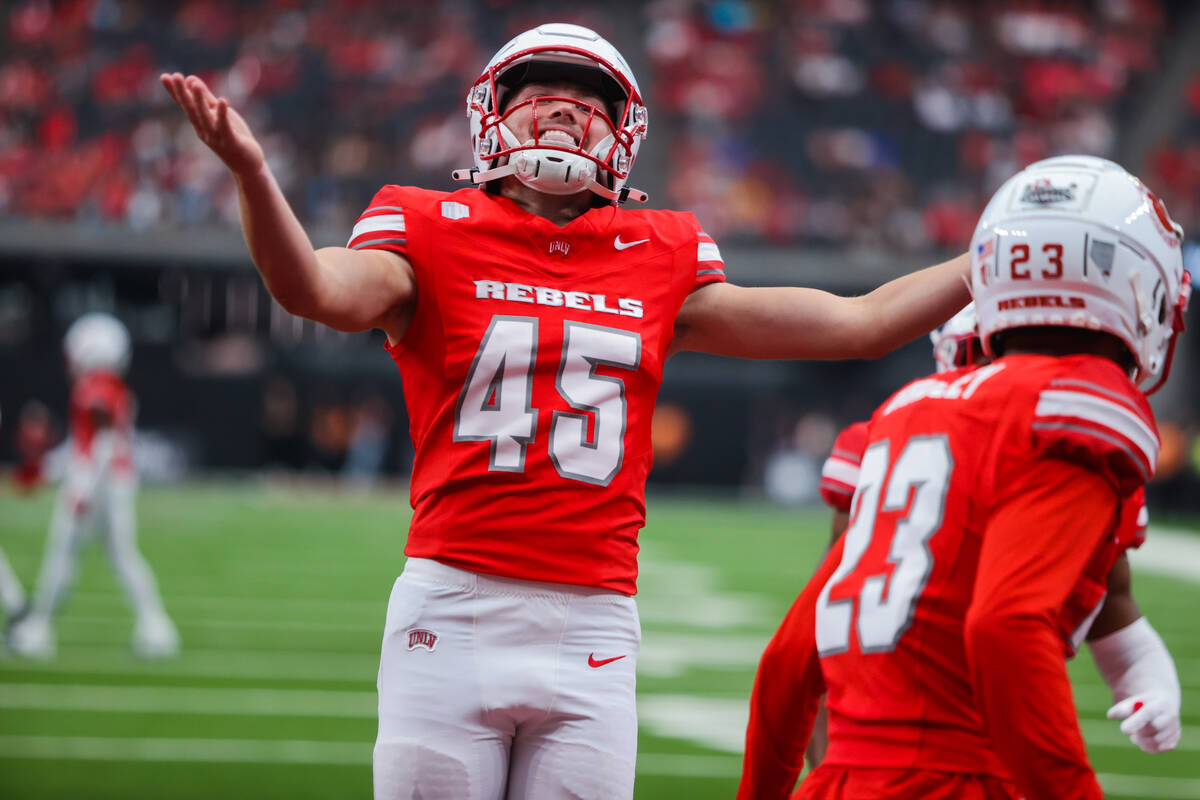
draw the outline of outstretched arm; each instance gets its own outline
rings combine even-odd
[[[816,289],[797,287],[742,287],[727,283],[712,283],[693,292],[684,303],[677,318],[672,351],[693,350],[729,356],[764,359],[830,359],[879,357],[943,323],[971,300],[967,284],[969,261],[965,254],[950,261],[896,278],[862,297],[842,297]]]
[[[173,73],[161,75],[161,82],[189,119],[200,139],[227,165],[236,180],[243,230],[251,256],[271,294],[287,311],[345,331],[358,331],[376,327],[384,329],[393,341],[401,337],[410,315],[416,291],[410,264],[398,254],[376,250],[351,250],[337,246],[315,250],[266,163],[262,148],[243,117],[223,98],[217,98],[200,78]]]
[[[1120,730],[1146,753],[1158,753],[1173,749],[1178,745],[1181,734],[1181,690],[1174,662],[1162,639],[1140,611],[1132,595],[1131,574],[1127,558],[1122,554],[1110,571],[1104,605],[1088,633],[1088,644],[1099,672],[1113,693],[1114,706],[1108,710],[1108,718],[1121,720]]]

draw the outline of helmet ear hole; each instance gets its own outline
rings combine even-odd
[[[1160,325],[1164,324],[1167,316],[1167,309],[1165,297],[1160,298],[1160,303],[1158,321]]]

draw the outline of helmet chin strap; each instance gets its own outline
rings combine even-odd
[[[506,164],[486,170],[468,169],[453,170],[452,177],[456,180],[468,180],[475,184],[481,184],[512,175],[532,189],[554,195],[571,195],[588,190],[606,199],[621,202],[630,197],[644,203],[649,199],[644,192],[626,187],[617,193],[597,182],[597,164],[586,157],[556,149],[536,147],[537,142],[533,138],[521,144],[507,126],[502,123],[497,126],[506,149],[521,147],[526,148],[509,155]],[[610,134],[590,152],[595,157],[611,148],[614,137]]]

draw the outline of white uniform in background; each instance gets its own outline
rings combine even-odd
[[[56,652],[52,618],[71,586],[81,544],[93,530],[102,536],[106,551],[136,615],[132,649],[142,657],[168,657],[179,652],[179,635],[163,607],[155,577],[136,546],[136,500],[137,477],[133,461],[133,399],[122,377],[129,360],[129,336],[121,322],[106,314],[88,313],[76,321],[65,336],[64,349],[73,381],[70,405],[70,437],[66,467],[54,509],[42,567],[29,613],[12,628],[10,645],[17,654],[33,658],[50,658]]]
[[[23,612],[26,600],[24,590],[20,582],[7,559],[2,549],[0,549],[0,611],[4,615],[0,619],[9,620]]]
[[[9,619],[16,615],[23,609],[25,602],[25,595],[22,587],[5,556],[3,550],[0,550],[0,608],[4,612],[4,619]]]

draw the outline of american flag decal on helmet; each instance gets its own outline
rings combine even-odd
[[[439,637],[431,630],[420,628],[408,630],[408,650],[413,650],[419,647],[422,647],[432,652],[434,650]]]

